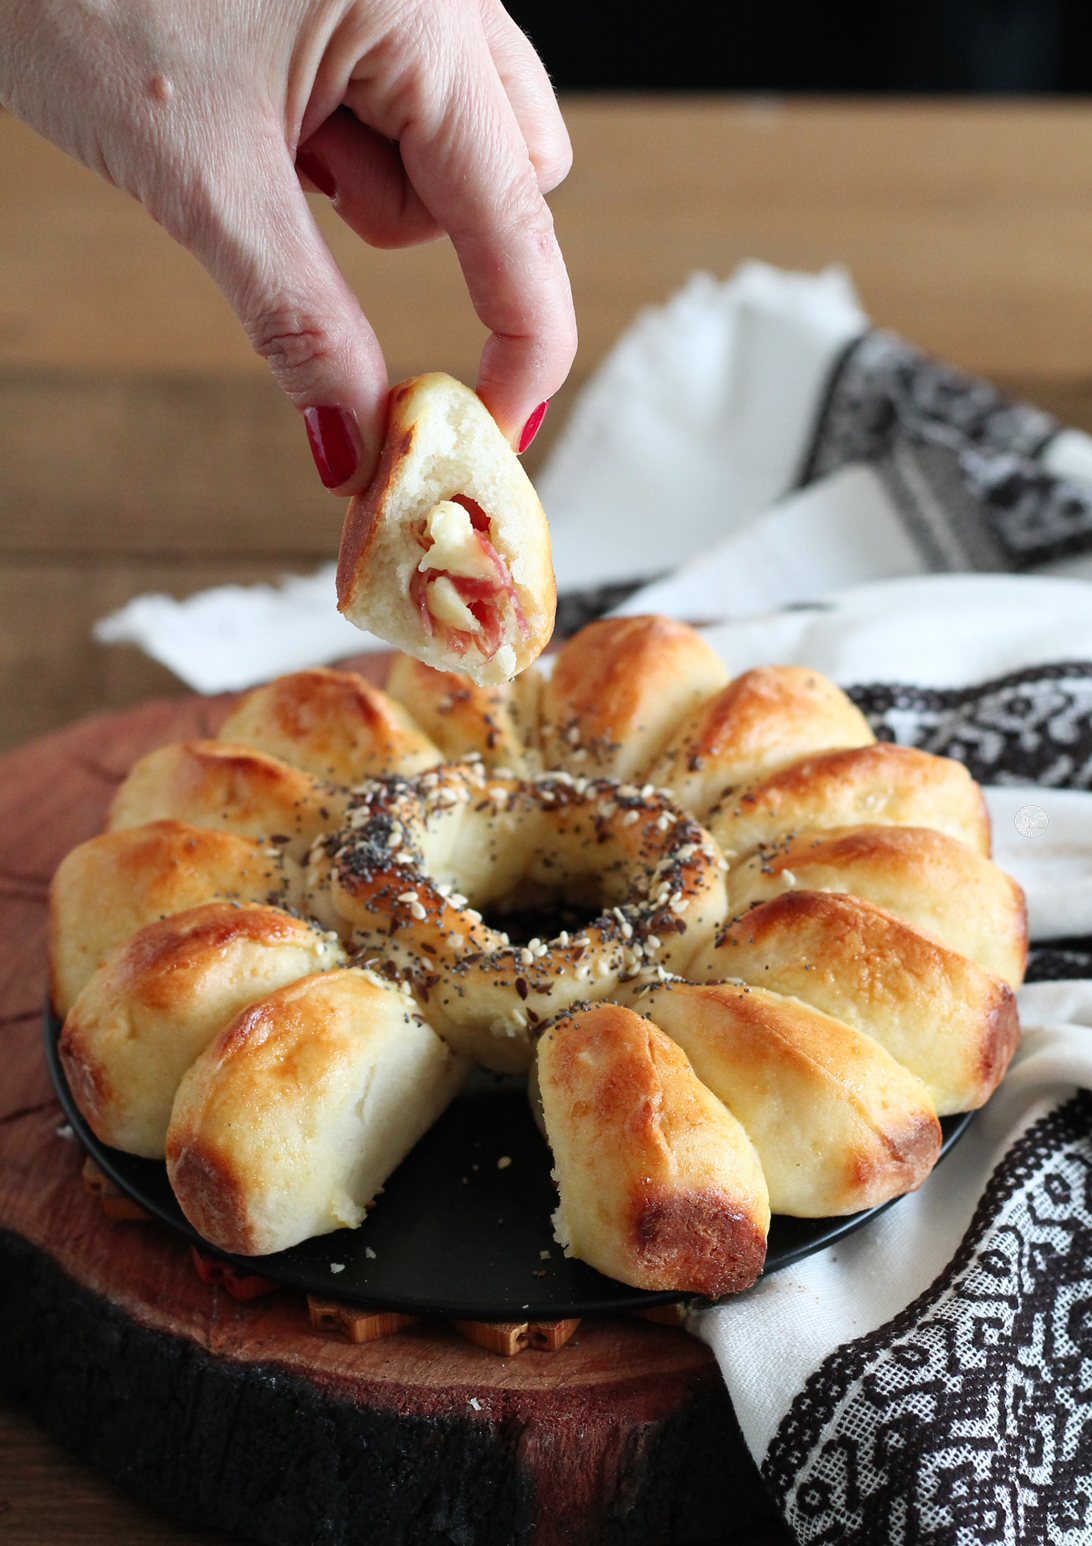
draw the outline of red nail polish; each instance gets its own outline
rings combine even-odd
[[[522,431],[518,446],[518,453],[522,454],[533,441],[542,423],[549,405],[549,400],[546,400],[535,409],[526,422]]]
[[[328,199],[335,199],[338,191],[336,182],[330,170],[314,151],[306,148],[300,148],[296,155],[296,166]]]
[[[326,488],[337,488],[349,480],[356,471],[360,452],[359,433],[354,415],[340,407],[328,406],[304,409],[303,414],[310,446],[320,476]]]

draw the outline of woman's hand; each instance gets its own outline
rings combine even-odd
[[[491,333],[480,360],[478,391],[507,436],[517,445],[540,407],[563,382],[575,351],[576,333],[567,276],[543,194],[563,179],[571,162],[568,138],[544,70],[529,43],[496,0],[0,0],[0,99],[28,124],[133,197],[209,270],[289,397],[303,411],[323,482],[343,495],[361,491],[372,477],[385,421],[387,378],[379,343],[315,225],[299,182],[325,193],[348,224],[372,246],[393,247],[451,236],[477,313]]]

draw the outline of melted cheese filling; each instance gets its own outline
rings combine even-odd
[[[426,603],[429,613],[439,621],[455,629],[472,634],[481,633],[481,626],[457,592],[452,580],[444,574],[429,583],[426,589]]]
[[[496,579],[495,568],[478,541],[468,513],[462,506],[444,499],[431,508],[427,517],[427,532],[431,545],[418,564],[418,571],[439,570],[456,577]],[[435,616],[441,616],[429,604]]]

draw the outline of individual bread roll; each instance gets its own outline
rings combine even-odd
[[[588,625],[566,643],[542,692],[542,741],[544,765],[594,777],[605,776],[631,780],[651,763],[681,722],[727,682],[727,670],[709,645],[691,628],[658,615],[603,619]]]
[[[817,750],[868,746],[876,740],[865,718],[843,691],[813,670],[791,666],[768,666],[747,671],[695,709],[649,769],[647,776],[657,785],[670,788],[684,807],[701,819],[729,786],[744,785]]]
[[[1027,921],[1023,893],[1015,881],[982,855],[944,834],[923,828],[863,826],[846,830],[788,837],[770,850],[759,849],[735,866],[728,875],[729,918],[738,916],[754,904],[793,889],[847,893],[875,903],[950,946],[1015,988],[1022,982],[1027,958]]]
[[[66,1018],[60,1042],[60,1055],[74,1098],[97,1137],[109,1146],[150,1158],[162,1158],[173,1101],[182,1076],[211,1040],[248,1004],[300,978],[344,963],[344,952],[327,934],[277,908],[221,902],[195,908],[147,925],[110,953],[78,996]]]
[[[633,1003],[684,1050],[699,1080],[738,1118],[758,1153],[774,1213],[805,1217],[844,1216],[885,1202],[921,1185],[940,1153],[941,1129],[926,1087],[870,1038],[800,1002],[755,988],[726,984],[700,985],[674,981],[633,994]]]
[[[300,868],[276,846],[230,833],[193,827],[177,821],[167,820],[96,836],[71,851],[59,865],[51,885],[49,930],[52,1003],[59,1016],[66,1016],[79,993],[112,950],[139,929],[156,920],[216,900],[265,903],[296,908],[304,901]]]
[[[410,775],[442,761],[440,752],[399,704],[354,672],[315,668],[283,676],[246,694],[219,729],[218,740],[251,746],[320,778],[351,786],[367,778],[397,773]]]
[[[195,826],[226,830],[246,837],[264,837],[300,862],[316,836],[342,822],[347,791],[252,747],[220,741],[200,740],[171,744],[140,758],[114,796],[107,829],[122,830],[171,817]]]
[[[681,1049],[646,1019],[619,1005],[604,1004],[567,1013],[548,1024],[537,1046],[537,1083],[560,1196],[554,1231],[567,1252],[621,1282],[647,1290],[679,1290],[713,1298],[750,1286],[763,1266],[770,1214],[766,1185],[752,1146],[739,1123],[696,1077]]]
[[[532,664],[548,641],[553,629],[556,596],[547,523],[532,486],[516,456],[476,394],[449,376],[431,373],[408,380],[391,391],[388,426],[377,472],[368,490],[350,502],[342,537],[337,580],[339,609],[351,621],[437,669],[463,672],[480,685],[500,684]]]
[[[361,1224],[367,1207],[385,1180],[456,1094],[471,1065],[447,1048],[417,1013],[410,997],[368,970],[346,969],[304,978],[261,999],[239,1014],[195,1061],[180,1083],[167,1136],[167,1173],[185,1215],[211,1245],[238,1255],[262,1255],[282,1250],[312,1236]]]
[[[881,743],[846,750],[828,751],[798,760],[756,782],[730,788],[704,818],[704,823],[731,857],[771,843],[786,834],[844,828],[860,824],[928,827],[943,832],[988,856],[990,849],[990,823],[982,793],[962,763],[909,748]]]
[[[754,907],[726,926],[713,946],[700,953],[687,969],[687,976],[701,983],[734,979],[798,999],[873,1038],[927,1086],[939,1116],[977,1108],[986,1101],[1006,1071],[1020,1036],[1015,995],[1001,979],[877,905],[849,895],[792,891]]]
[[[404,654],[396,658],[387,683],[387,693],[402,705],[436,744],[446,760],[459,760],[477,752],[488,770],[500,769],[515,777],[529,776],[540,768],[538,717],[542,680],[533,666],[511,681],[481,688],[463,673],[438,671]]]

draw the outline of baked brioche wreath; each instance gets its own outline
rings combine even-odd
[[[58,868],[51,896],[52,1002],[64,1022],[59,1052],[76,1102],[102,1143],[163,1158],[183,1212],[213,1247],[239,1255],[274,1253],[312,1235],[361,1224],[385,1179],[455,1095],[471,1066],[528,1075],[529,1099],[551,1149],[559,1196],[554,1230],[568,1252],[631,1287],[717,1297],[747,1287],[762,1269],[771,1212],[814,1218],[858,1212],[920,1186],[940,1152],[939,1116],[980,1107],[1004,1075],[1019,1036],[1015,1000],[1028,952],[1022,892],[989,858],[989,825],[981,792],[960,763],[878,742],[847,695],[809,669],[769,666],[732,679],[698,632],[658,616],[595,622],[564,644],[551,670],[486,683],[400,657],[384,694],[353,673],[319,668],[284,677],[243,697],[213,739],[163,747],[138,761],[116,794],[107,831],[74,849]]]

